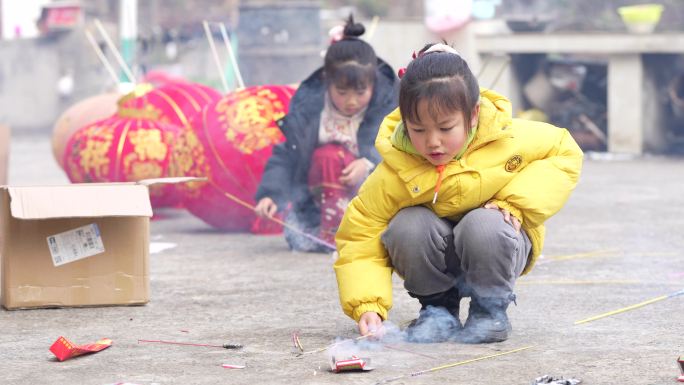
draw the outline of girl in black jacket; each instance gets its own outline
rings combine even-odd
[[[373,144],[382,119],[398,105],[396,100],[398,81],[391,67],[377,57],[371,46],[359,38],[364,32],[364,26],[354,22],[350,15],[340,39],[334,39],[325,56],[324,65],[302,82],[290,103],[289,113],[277,123],[287,140],[273,148],[273,153],[266,166],[256,197],[256,213],[269,218],[279,211],[286,211],[286,222],[303,231],[334,245],[334,236],[349,201],[370,172],[381,159]],[[327,247],[286,228],[285,237],[291,248],[300,251],[328,251]]]

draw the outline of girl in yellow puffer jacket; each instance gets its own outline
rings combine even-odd
[[[386,117],[381,126],[375,144],[383,160],[365,182],[347,209],[336,237],[339,258],[335,264],[341,304],[345,313],[357,321],[361,334],[379,333],[392,305],[391,275],[394,269],[404,280],[404,286],[421,304],[420,317],[409,326],[408,339],[419,342],[434,342],[454,339],[466,343],[498,342],[508,338],[512,328],[505,311],[514,298],[515,279],[531,269],[543,246],[545,220],[560,210],[577,183],[582,163],[582,152],[566,130],[548,124],[512,118],[510,102],[493,91],[481,89],[466,62],[449,45],[427,45],[401,74],[399,108]],[[468,317],[463,327],[459,319],[459,304],[462,297],[471,297]],[[439,316],[448,322],[431,322]]]

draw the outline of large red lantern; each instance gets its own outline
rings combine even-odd
[[[273,145],[282,141],[283,137],[275,122],[288,112],[289,101],[294,93],[294,88],[287,86],[258,86],[246,88],[230,94],[211,104],[192,123],[193,131],[184,131],[174,147],[175,175],[202,176],[208,177],[208,182],[196,182],[184,184],[178,187],[184,192],[184,205],[193,214],[214,227],[229,231],[250,231],[261,233],[276,233],[283,229],[268,222],[258,221],[252,209],[236,202],[236,198],[249,205],[255,205],[254,197],[266,163],[271,154]]]
[[[109,117],[115,113],[117,109],[117,101],[121,98],[121,94],[114,92],[97,95],[87,98],[75,104],[62,113],[54,125],[52,137],[52,143],[53,155],[61,167],[63,165],[64,151],[66,144],[74,132],[88,124]]]
[[[178,81],[172,81],[155,88],[148,84],[139,85],[134,92],[136,96],[121,103],[121,108],[149,111],[154,111],[157,115],[157,120],[166,123],[170,123],[188,129],[190,121],[201,112],[204,107],[220,98],[221,94],[212,88],[200,84]]]
[[[72,182],[121,182],[163,177],[168,176],[169,167],[172,162],[172,155],[171,147],[182,128],[159,121],[158,116],[154,110],[135,110],[120,108],[117,114],[111,117],[85,126],[72,135],[66,146],[63,163],[65,171]],[[154,207],[166,206],[179,201],[178,192],[174,185],[160,185],[150,187],[151,200]]]

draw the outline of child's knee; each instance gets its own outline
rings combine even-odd
[[[513,227],[513,226],[505,221],[502,213],[498,210],[479,208],[472,211],[465,215],[454,229],[455,238],[465,240],[472,244],[492,244],[493,242],[497,244],[508,244],[516,239],[519,235]]]
[[[430,226],[440,225],[440,219],[430,210],[421,206],[414,206],[399,210],[395,216],[390,221],[385,232],[381,235],[384,246],[389,249],[395,246],[405,248],[418,245],[431,240],[431,231]]]

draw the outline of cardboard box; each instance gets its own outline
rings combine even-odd
[[[2,305],[8,309],[53,307],[146,304],[149,300],[149,219],[152,215],[148,189],[145,184],[123,183],[106,184],[80,184],[44,187],[0,187],[0,279]]]
[[[6,185],[8,180],[9,156],[10,134],[10,129],[8,126],[0,124],[0,185]]]

